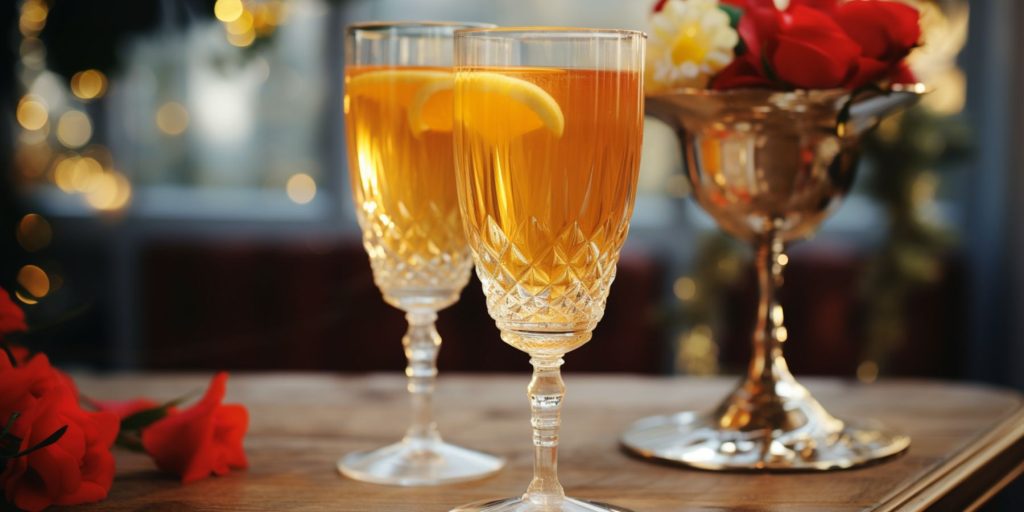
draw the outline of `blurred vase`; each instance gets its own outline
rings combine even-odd
[[[743,382],[713,411],[705,413],[686,412],[642,419],[622,436],[624,446],[641,456],[712,470],[760,469],[779,470],[825,470],[855,466],[900,453],[908,447],[911,439],[868,420],[846,421],[831,416],[789,372],[782,350],[787,334],[776,293],[788,258],[784,251],[788,242],[809,236],[838,205],[853,183],[859,154],[859,137],[886,116],[914,102],[921,91],[917,85],[886,91],[855,94],[844,90],[799,91],[743,90],[726,91],[682,90],[647,97],[647,113],[669,124],[680,138],[686,171],[698,202],[728,234],[754,245],[760,292],[751,362]]]

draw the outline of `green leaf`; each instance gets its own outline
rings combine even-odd
[[[27,455],[33,452],[55,443],[66,433],[68,426],[66,425],[56,431],[39,443],[34,446],[16,454],[12,457],[19,457]]]
[[[158,421],[166,417],[170,408],[175,407],[195,396],[198,392],[194,391],[178,398],[167,402],[156,407],[137,412],[128,416],[121,420],[121,431],[128,431],[141,430]]]
[[[10,429],[15,421],[20,417],[20,412],[14,411],[10,416],[7,423],[4,427],[2,431],[0,431],[0,438],[7,436],[10,431]]]
[[[20,447],[22,439],[16,436],[10,434],[10,429],[21,413],[15,411],[10,416],[2,432],[0,432],[0,461],[15,456]]]
[[[12,367],[17,367],[18,365],[17,360],[13,353],[7,344],[3,343],[4,344],[0,344],[0,347],[6,355]]]
[[[128,416],[121,420],[121,431],[140,430],[166,417],[168,412],[169,407],[162,405],[157,407],[137,412]]]
[[[730,19],[730,26],[735,29],[738,27],[741,18],[743,13],[742,9],[728,4],[719,4],[718,7],[728,15]]]

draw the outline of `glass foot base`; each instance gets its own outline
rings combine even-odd
[[[521,497],[498,500],[474,502],[451,510],[451,512],[633,512],[628,509],[618,507],[602,503],[565,498],[559,504],[541,505],[531,502]]]
[[[433,443],[427,448],[402,441],[395,444],[371,451],[351,453],[339,460],[337,466],[340,473],[353,479],[372,483],[405,486],[424,486],[439,485],[483,478],[495,473],[505,465],[505,459],[441,442]]]
[[[681,464],[707,470],[771,470],[788,471],[827,470],[849,468],[893,456],[908,448],[910,437],[889,431],[871,422],[856,423],[840,421],[830,417],[824,422],[812,421],[792,430],[781,429],[752,431],[722,429],[720,417],[684,412],[672,415],[650,417],[637,422],[622,436],[622,444],[629,450],[642,457]]]

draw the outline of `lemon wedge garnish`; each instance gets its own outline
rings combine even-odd
[[[413,134],[417,136],[427,131],[451,132],[453,124],[452,104],[453,98],[454,77],[450,74],[446,80],[435,80],[419,88],[408,110],[408,121]]]
[[[498,137],[517,136],[543,127],[557,137],[561,137],[565,127],[565,120],[560,105],[546,90],[532,82],[494,72],[474,71],[459,74],[456,80],[460,95],[460,104],[456,107],[455,120],[481,133]]]
[[[361,73],[349,78],[346,85],[348,94],[355,97],[364,97],[383,102],[390,102],[395,105],[407,106],[407,115],[411,131],[417,136],[426,131],[452,131],[452,90],[454,82],[453,74],[445,71],[389,69]]]

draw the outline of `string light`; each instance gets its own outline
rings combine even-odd
[[[40,250],[48,246],[52,239],[52,229],[49,223],[45,218],[38,214],[31,213],[24,216],[19,222],[16,231],[16,237],[18,242],[26,251],[33,252]]]
[[[107,86],[107,80],[105,75],[100,71],[93,69],[77,72],[71,79],[71,91],[77,97],[84,100],[90,100],[102,97],[106,90]]]
[[[239,18],[242,14],[244,7],[241,0],[217,0],[217,1],[214,7],[214,13],[218,20],[227,23],[231,22]]]
[[[242,35],[254,30],[254,20],[253,16],[249,11],[245,10],[238,18],[230,22],[226,23],[226,29],[229,34]]]
[[[223,23],[228,42],[237,47],[247,47],[253,44],[256,38],[272,34],[285,20],[287,11],[285,3],[279,0],[271,0],[259,2],[244,2],[240,0],[218,0],[214,7],[215,17]]]
[[[87,203],[95,209],[103,211],[116,211],[126,207],[131,197],[131,185],[124,175],[117,172],[106,172],[94,177],[95,185],[85,196]]]
[[[49,11],[47,4],[42,0],[26,0],[22,5],[19,20],[19,29],[24,37],[36,36],[45,26]]]
[[[17,274],[17,281],[23,290],[28,293],[28,298],[37,300],[43,298],[49,293],[50,287],[49,279],[46,273],[38,266],[29,264],[22,267]]]
[[[697,291],[696,281],[689,277],[681,277],[676,280],[673,286],[673,292],[678,299],[684,301],[689,301],[695,298]]]
[[[694,375],[710,375],[718,372],[718,346],[714,339],[712,330],[708,325],[702,324],[696,326],[691,330],[682,334],[677,341],[677,354],[676,367],[687,374]]]
[[[227,38],[229,43],[237,47],[249,47],[255,40],[255,31],[250,30],[241,34],[234,34],[230,32],[227,33]]]
[[[34,70],[40,70],[44,67],[46,55],[45,46],[39,38],[34,37],[25,37],[21,43],[19,50],[23,65],[27,68]]]
[[[98,186],[97,181],[99,177],[104,171],[102,165],[97,161],[90,157],[80,157],[75,159],[71,174],[70,183],[71,187],[75,192],[86,193],[93,191]]]
[[[48,111],[47,107],[40,98],[32,95],[25,95],[19,102],[16,112],[16,117],[20,125],[25,129],[31,131],[39,130],[46,126],[48,119]]]
[[[872,383],[877,380],[879,373],[879,367],[876,362],[868,360],[859,364],[856,372],[858,380],[863,383]]]
[[[298,204],[306,204],[312,201],[316,195],[317,189],[315,181],[308,174],[302,173],[298,173],[291,176],[288,180],[286,186],[286,191],[289,198],[294,202]]]
[[[56,185],[63,191],[67,193],[74,192],[73,180],[76,164],[79,157],[73,155],[63,157],[57,160],[53,169],[53,178]]]
[[[156,114],[155,121],[159,130],[167,135],[176,136],[181,134],[187,129],[189,122],[189,115],[187,109],[179,103],[173,102],[167,102],[158,109]]]
[[[92,136],[92,125],[88,115],[81,111],[75,110],[70,110],[61,115],[58,121],[57,128],[57,138],[64,146],[72,149],[81,147],[88,143]]]

